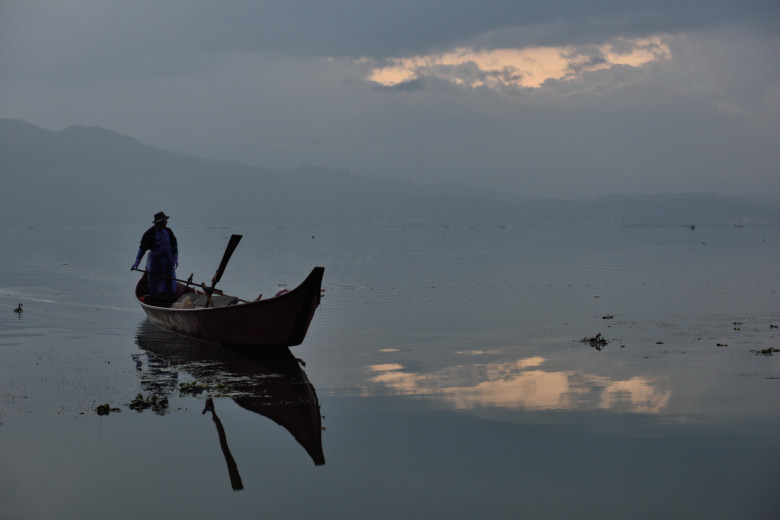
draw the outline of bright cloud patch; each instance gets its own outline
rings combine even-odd
[[[568,80],[573,79],[585,72],[603,70],[620,65],[639,67],[645,64],[670,57],[669,47],[658,37],[644,39],[618,39],[602,45],[553,47],[532,47],[521,49],[498,49],[477,51],[471,48],[461,48],[441,54],[390,59],[388,65],[373,67],[367,80],[386,86],[396,86],[426,78],[436,78],[475,88],[483,86],[495,88],[539,88],[547,79]]]

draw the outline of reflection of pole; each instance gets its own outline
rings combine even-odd
[[[236,491],[243,489],[242,481],[235,461],[231,454],[228,446],[224,429],[220,420],[215,412],[212,398],[210,396],[206,401],[205,407],[202,413],[204,414],[208,411],[212,413],[212,418],[216,426],[219,438],[220,445],[227,464],[232,488]]]

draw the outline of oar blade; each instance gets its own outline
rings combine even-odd
[[[241,235],[232,234],[229,241],[221,262],[212,281],[212,289],[220,281],[225,269],[228,262],[233,253],[242,237]]]

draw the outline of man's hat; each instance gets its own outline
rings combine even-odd
[[[164,214],[166,213],[163,212],[159,212],[154,215],[154,222],[155,224],[169,219],[170,217]]]

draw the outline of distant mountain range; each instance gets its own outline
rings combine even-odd
[[[743,225],[780,223],[780,207],[744,199],[708,194],[607,196],[588,200],[530,200],[457,184],[419,185],[401,181],[367,177],[318,167],[304,167],[289,171],[277,171],[230,162],[204,159],[156,148],[106,129],[76,125],[61,131],[50,131],[18,120],[0,119],[0,224],[7,226],[61,224],[73,225],[138,223],[160,210],[176,215],[177,222],[204,225],[268,224],[273,225],[359,224],[382,225],[466,225],[481,226],[568,223],[606,223],[626,225]]]

